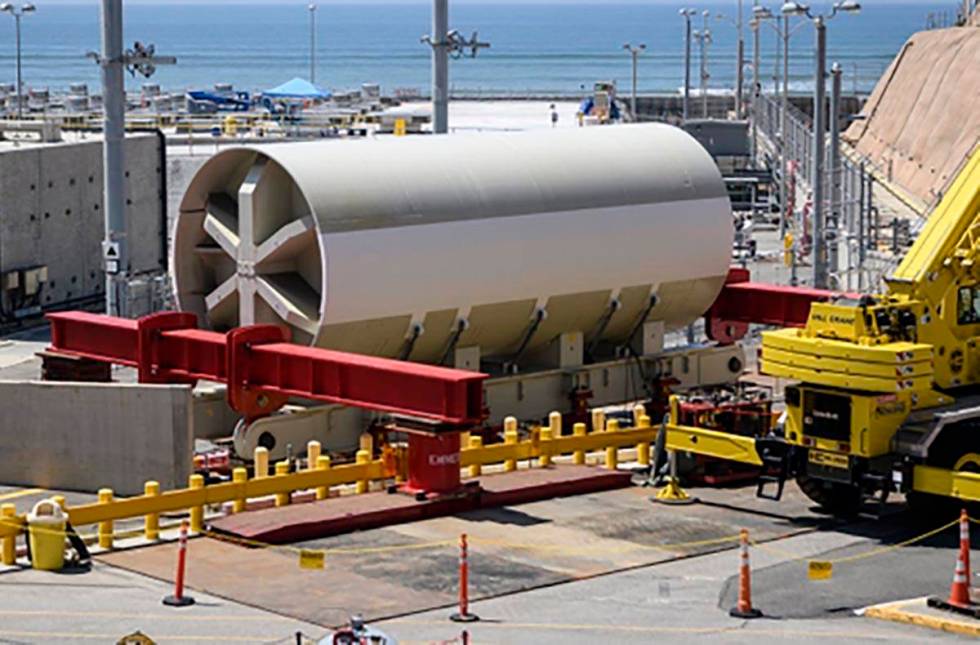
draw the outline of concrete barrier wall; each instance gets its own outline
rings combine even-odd
[[[888,178],[927,204],[935,201],[952,180],[980,137],[980,110],[977,105],[980,82],[980,30],[972,26],[919,32],[911,36],[878,83],[864,110],[866,118],[851,125],[844,137],[879,167]]]
[[[190,386],[117,384],[49,383],[5,380],[0,386],[0,483],[70,490],[94,491],[102,487],[112,487],[117,495],[141,494],[145,480],[158,480],[163,489],[185,486],[192,467],[193,433],[191,390]]]

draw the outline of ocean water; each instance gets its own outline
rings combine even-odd
[[[615,80],[623,92],[630,88],[630,57],[621,47],[627,42],[647,44],[639,65],[640,92],[675,92],[683,83],[684,27],[676,5],[635,5],[596,2],[587,4],[459,4],[451,8],[451,26],[466,34],[475,30],[493,46],[475,58],[451,62],[452,90],[457,94],[542,93],[576,95],[597,80]],[[271,87],[296,76],[309,76],[309,16],[305,2],[237,5],[204,3],[125,5],[125,42],[154,42],[159,53],[178,56],[177,66],[160,68],[152,80],[170,91],[209,87],[216,82],[232,82],[237,88],[251,90]],[[378,82],[387,93],[397,88],[410,88],[428,94],[429,50],[419,39],[430,31],[429,4],[331,4],[321,5],[318,11],[318,84],[336,90],[359,87],[362,82]],[[65,90],[71,82],[88,82],[92,92],[98,92],[98,68],[84,53],[100,49],[99,5],[50,5],[34,0],[39,10],[23,19],[23,78],[26,86]],[[924,28],[929,11],[955,11],[956,1],[894,4],[870,0],[859,16],[841,15],[828,24],[829,60],[842,63],[845,89],[869,91],[908,36]],[[735,15],[736,2],[711,2],[710,29],[713,41],[708,48],[709,88],[716,92],[732,87],[735,73],[735,26],[716,14]],[[805,91],[812,76],[814,29],[803,23],[791,36],[791,88]],[[0,81],[15,81],[13,18],[0,13]],[[776,62],[777,34],[766,25],[760,29],[760,70],[764,84],[771,84]],[[751,31],[746,27],[746,58],[751,61],[753,44]],[[697,87],[698,57],[695,43],[691,77]],[[127,77],[130,89],[137,90],[146,79]],[[699,15],[695,28],[703,26]]]

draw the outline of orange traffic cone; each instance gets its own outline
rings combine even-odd
[[[928,598],[928,606],[950,610],[980,618],[980,607],[972,602],[970,591],[969,554],[970,550],[969,519],[966,510],[962,510],[960,520],[960,546],[949,597],[946,601],[936,597]]]
[[[740,557],[739,580],[739,591],[737,603],[729,612],[731,617],[746,618],[757,618],[762,616],[762,612],[752,607],[749,554],[749,539],[747,530],[743,528],[740,532]]]

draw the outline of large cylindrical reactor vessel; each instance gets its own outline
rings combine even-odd
[[[444,360],[448,348],[479,347],[481,355],[505,357],[549,342],[565,332],[583,332],[587,341],[621,343],[645,321],[664,321],[669,328],[688,324],[707,309],[718,294],[729,268],[733,231],[729,202],[718,168],[703,147],[677,127],[655,124],[528,132],[278,144],[227,149],[208,160],[191,182],[182,201],[175,231],[173,264],[178,305],[217,330],[252,323],[286,323],[296,341],[335,349],[428,362]]]

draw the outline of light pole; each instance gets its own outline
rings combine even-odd
[[[307,6],[310,16],[310,82],[315,85],[316,81],[316,18],[317,4],[311,3]]]
[[[686,25],[685,46],[685,69],[684,84],[683,107],[683,120],[685,121],[689,118],[690,96],[690,80],[691,72],[690,67],[692,34],[691,17],[697,14],[695,9],[686,8],[680,10],[680,14],[685,20]]]
[[[11,3],[4,3],[0,5],[0,12],[6,12],[11,14],[15,18],[16,46],[16,73],[17,115],[18,119],[22,119],[22,105],[23,101],[22,92],[23,82],[22,84],[21,43],[21,19],[23,15],[33,13],[36,9],[34,5],[29,3],[25,3],[18,9]]]
[[[736,78],[735,97],[736,119],[741,120],[743,116],[743,107],[742,103],[744,90],[743,86],[744,82],[744,47],[743,24],[743,5],[742,0],[738,0],[738,5],[737,9],[738,13],[736,26],[737,32],[736,59]]]
[[[737,32],[736,58],[737,60],[738,70],[735,81],[734,93],[735,115],[737,120],[741,120],[744,116],[743,104],[744,92],[744,47],[742,19],[741,2],[739,2],[739,16],[734,20],[726,15],[717,13],[716,17],[719,21],[726,20],[736,28]]]
[[[467,39],[456,30],[449,30],[449,9],[448,0],[433,0],[433,34],[421,37],[421,42],[432,47],[432,74],[433,134],[444,134],[448,132],[449,74],[449,57],[460,58],[466,55],[474,59],[480,49],[489,48],[489,43],[479,41],[477,32],[473,32],[471,38]]]
[[[752,167],[757,165],[757,134],[758,112],[758,98],[760,91],[759,77],[760,57],[760,48],[759,27],[764,15],[759,10],[764,8],[756,6],[753,11],[753,19],[749,22],[753,33],[753,78],[750,109],[751,117],[750,150]]]
[[[811,184],[813,204],[813,287],[818,288],[827,288],[828,282],[827,247],[824,230],[824,177],[826,130],[826,22],[841,12],[856,13],[860,11],[861,4],[853,0],[838,0],[833,6],[830,15],[815,15],[811,13],[809,6],[798,2],[787,2],[782,6],[781,13],[785,16],[805,16],[814,23],[816,34],[813,115],[813,159],[811,175]]]
[[[784,239],[787,231],[789,213],[786,212],[786,206],[789,202],[788,176],[788,163],[789,143],[788,139],[789,79],[789,48],[790,36],[804,23],[800,23],[790,29],[790,16],[785,14],[781,16],[782,27],[778,26],[768,20],[777,18],[771,11],[765,8],[757,7],[753,13],[755,18],[760,20],[773,29],[782,41],[782,80],[779,133],[777,144],[780,155],[780,202],[782,213],[780,220],[780,237]],[[778,88],[778,73],[776,80],[774,88]]]
[[[638,69],[638,56],[646,49],[646,45],[641,43],[637,47],[628,43],[623,45],[623,49],[630,53],[632,60],[632,83],[631,110],[634,121],[639,121],[637,110],[637,91]]]
[[[700,89],[702,97],[702,118],[707,118],[708,114],[708,102],[707,87],[709,76],[707,58],[707,47],[711,42],[711,33],[708,25],[710,12],[706,10],[702,12],[703,22],[703,26],[702,30],[693,32],[693,37],[699,42],[700,62]]]

